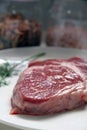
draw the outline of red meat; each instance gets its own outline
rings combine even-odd
[[[86,104],[87,100],[87,61],[83,59],[76,57],[73,58],[65,60],[61,59],[52,59],[41,61],[37,61],[30,63],[28,68],[21,73],[21,75],[20,75],[16,85],[14,88],[13,93],[11,100],[12,109],[11,112],[13,114],[18,114],[37,115],[44,115],[57,113],[61,111],[70,110]]]

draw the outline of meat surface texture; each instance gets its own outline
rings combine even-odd
[[[71,110],[78,107],[86,104],[87,100],[87,60],[77,57],[72,57],[74,58],[66,59],[49,59],[42,61],[36,61],[29,64],[28,68],[27,68],[21,73],[17,82],[14,88],[12,97],[11,98],[11,105],[12,107],[11,114],[18,114],[37,115],[45,115],[52,114],[67,110]]]

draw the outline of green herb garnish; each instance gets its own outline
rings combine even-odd
[[[7,62],[0,66],[0,87],[3,86],[7,85],[9,83],[6,82],[6,78],[12,76],[10,75],[15,75],[14,71],[15,73],[16,71],[16,67],[23,64],[24,62],[30,60],[28,61],[32,61],[39,58],[40,57],[44,56],[46,53],[42,52],[44,53],[40,53],[29,57],[23,60],[19,63],[16,64],[12,66],[13,65]]]
[[[4,77],[0,76],[0,87],[3,86],[7,85],[6,79],[5,78],[7,77]]]

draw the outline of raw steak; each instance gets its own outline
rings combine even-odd
[[[50,59],[42,61],[37,61],[30,63],[27,69],[23,71],[19,77],[19,78],[15,87],[14,86],[13,94],[11,99],[11,103],[12,107],[11,114],[19,114],[38,115],[42,115],[58,113],[58,112],[66,110],[70,110],[86,104],[87,100],[87,60],[81,59],[83,58],[74,57],[73,58],[65,60],[61,59]]]

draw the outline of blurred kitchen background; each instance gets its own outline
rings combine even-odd
[[[67,21],[70,21],[77,25],[84,26],[82,27],[87,27],[87,0],[43,0],[45,1],[41,0],[0,0],[0,16],[3,16],[3,14],[10,13],[20,12],[21,13],[28,18],[32,19],[32,18],[40,20],[43,24],[43,27],[46,28],[50,25],[48,24],[61,24],[61,22],[64,23]]]
[[[1,38],[0,40],[1,46],[0,44],[1,49],[5,48],[14,47],[18,44],[20,45],[16,47],[18,47],[25,46],[39,46],[43,43],[42,42],[48,46],[55,46],[70,47],[82,49],[87,49],[87,24],[87,0],[42,0],[1,0],[0,3],[0,19],[1,23],[0,29],[1,33],[0,34]],[[6,30],[8,25],[5,18],[7,14],[15,15],[18,14],[22,14],[28,22],[28,28],[31,28],[30,32],[28,31],[27,35],[29,36],[25,37],[25,29],[21,31],[18,28],[17,32],[22,32],[21,34],[23,35],[19,36],[19,33],[16,35],[17,39],[17,42],[15,46],[15,43],[12,43],[14,40],[13,41],[8,38],[8,34],[6,32],[7,30]],[[9,16],[9,20],[10,19],[13,21],[10,23],[14,25],[11,26],[15,25],[12,23],[14,21],[12,16]],[[29,24],[31,20],[34,20],[33,25]],[[12,31],[11,27],[8,27],[9,32]],[[27,39],[27,41],[25,45],[23,44],[26,40],[24,39]],[[4,25],[2,25],[3,22],[6,26],[4,29]],[[13,18],[17,20],[18,17]],[[37,30],[35,33],[35,29]],[[14,37],[15,40],[15,36],[11,36]],[[2,45],[4,42],[4,46]],[[18,25],[17,25],[18,27],[20,26]],[[14,30],[13,33],[15,33]],[[31,41],[31,42],[28,41],[32,40]],[[13,46],[10,45],[12,44]]]

